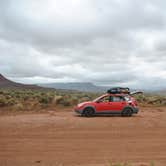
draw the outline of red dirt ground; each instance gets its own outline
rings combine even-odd
[[[149,162],[154,161],[155,166],[166,166],[166,107],[156,107],[152,108],[144,106],[138,114],[131,117],[105,116],[101,116],[90,118],[85,118],[77,116],[70,109],[58,111],[49,111],[46,113],[34,113],[6,114],[0,115],[0,166],[109,166],[109,161],[118,162],[122,162],[129,161],[137,166],[149,166]]]

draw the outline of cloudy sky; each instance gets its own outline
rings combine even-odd
[[[0,73],[15,81],[26,83],[67,82],[92,82],[98,85],[113,85],[127,86],[135,88],[166,88],[166,1],[160,0],[68,0],[0,0]]]

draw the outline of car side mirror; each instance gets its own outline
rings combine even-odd
[[[97,101],[96,102],[96,103],[100,103],[102,101],[99,100]]]

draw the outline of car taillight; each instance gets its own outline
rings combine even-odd
[[[128,101],[129,105],[134,106],[132,107],[137,106],[137,103],[134,101],[129,101],[129,103]]]

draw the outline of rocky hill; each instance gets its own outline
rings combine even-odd
[[[18,83],[12,81],[8,79],[1,74],[0,75],[0,89],[42,89],[44,88],[34,85],[30,85]]]

